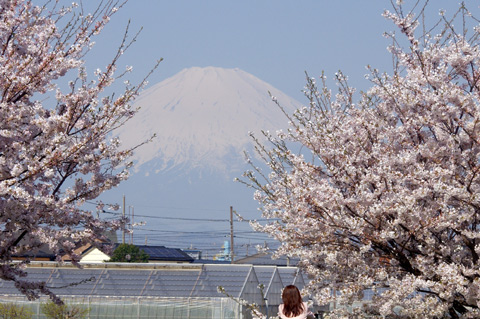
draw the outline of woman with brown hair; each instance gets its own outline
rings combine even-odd
[[[313,315],[308,309],[307,303],[303,302],[299,290],[296,286],[292,285],[288,285],[283,289],[282,296],[283,304],[279,305],[279,317],[283,319],[301,319],[312,318]]]

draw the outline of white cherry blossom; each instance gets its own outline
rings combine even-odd
[[[114,82],[116,65],[122,51],[131,44],[126,37],[113,60],[106,67],[95,72],[95,81],[89,82],[83,59],[91,47],[91,38],[101,30],[119,5],[119,1],[113,0],[103,1],[101,7],[92,15],[83,16],[79,14],[76,3],[66,8],[58,8],[59,2],[51,2],[43,7],[36,6],[29,1],[0,0],[0,231],[0,279],[15,282],[15,286],[29,298],[36,298],[41,294],[46,294],[56,301],[61,302],[43,282],[32,282],[25,276],[24,267],[28,260],[18,263],[12,263],[12,256],[36,251],[41,245],[46,245],[58,255],[67,254],[71,256],[73,263],[78,264],[79,256],[73,253],[75,249],[87,243],[97,245],[106,230],[119,228],[122,224],[121,220],[107,221],[97,218],[94,212],[84,210],[82,204],[95,199],[103,192],[117,185],[128,177],[128,158],[132,150],[120,150],[118,140],[109,140],[112,130],[120,126],[136,112],[131,103],[143,85],[129,86],[114,96],[102,96],[104,90]],[[70,82],[70,87],[64,91],[59,83],[66,82],[78,74],[78,78]]]
[[[254,230],[262,231],[277,239],[281,244],[275,254],[299,258],[301,267],[313,278],[308,289],[320,304],[336,303],[337,307],[329,318],[479,318],[480,278],[480,125],[480,44],[478,36],[473,32],[476,23],[462,6],[457,18],[472,30],[471,34],[455,30],[454,23],[443,16],[440,24],[426,35],[416,14],[403,12],[400,0],[391,12],[385,11],[385,17],[392,20],[406,38],[395,41],[390,50],[396,67],[389,76],[369,67],[372,86],[367,92],[355,93],[342,73],[336,74],[338,89],[336,94],[325,86],[324,76],[320,77],[320,87],[308,75],[305,93],[309,104],[289,117],[291,126],[288,132],[266,136],[275,146],[269,149],[259,143],[258,148],[269,167],[270,172],[246,172],[245,177],[256,190],[255,198],[260,202],[264,218],[273,219],[268,224],[253,222]],[[363,299],[368,290],[374,296],[359,309],[349,310],[346,306]]]

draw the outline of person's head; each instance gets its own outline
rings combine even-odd
[[[282,293],[282,298],[284,306],[283,309],[284,314],[288,317],[294,317],[300,315],[304,311],[303,307],[302,298],[299,290],[296,286],[292,285],[287,285],[284,289]]]

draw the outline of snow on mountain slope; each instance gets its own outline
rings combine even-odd
[[[116,131],[125,146],[132,146],[149,139],[154,133],[158,136],[151,142],[139,148],[134,155],[135,171],[148,163],[148,172],[158,172],[178,168],[183,170],[204,169],[219,171],[231,171],[237,165],[243,164],[243,151],[251,148],[251,137],[247,134],[251,131],[260,136],[260,129],[273,131],[287,127],[287,119],[278,107],[272,102],[268,92],[277,98],[285,109],[290,110],[297,108],[300,104],[265,82],[248,73],[238,69],[226,69],[214,67],[193,67],[184,70],[144,91],[136,101],[134,106],[141,106],[140,111],[124,126]]]

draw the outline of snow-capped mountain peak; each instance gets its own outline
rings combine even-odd
[[[269,92],[279,100],[286,109],[292,110],[298,107],[299,103],[263,81],[250,74],[239,69],[228,69],[213,67],[193,67],[184,70],[144,91],[134,104],[141,107],[139,112],[116,132],[124,145],[130,147],[138,144],[156,134],[156,138],[151,142],[137,149],[133,158],[136,163],[135,170],[148,163],[149,171],[159,172],[163,170],[178,168],[190,170],[197,168],[226,171],[243,162],[243,151],[250,148],[252,141],[248,133],[251,131],[260,136],[261,129],[274,131],[287,127],[287,119],[281,111],[271,100]]]

